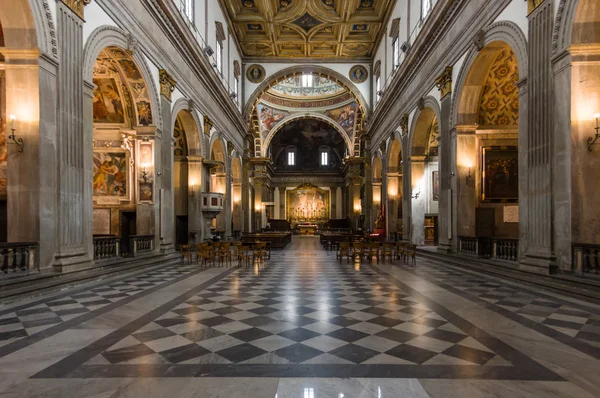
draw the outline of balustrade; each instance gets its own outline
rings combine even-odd
[[[478,238],[474,237],[468,237],[458,236],[459,244],[458,249],[460,253],[468,254],[473,255],[478,255]]]
[[[116,258],[120,257],[120,238],[116,236],[112,235],[106,236],[93,236],[94,258],[95,260]]]
[[[519,245],[519,240],[510,238],[495,238],[469,237],[459,236],[458,252],[465,254],[472,255],[482,258],[515,262],[518,261]]]
[[[18,243],[0,243],[0,255],[2,256],[2,260],[0,264],[0,268],[4,274],[13,273],[29,273],[33,271],[39,272],[39,242],[20,242]]]
[[[572,243],[572,260],[573,270],[578,274],[593,274],[597,275],[600,274],[600,245]]]
[[[135,236],[130,236],[129,241],[130,255],[135,258],[138,254],[143,253],[154,252],[154,243],[155,235],[137,235]]]
[[[514,262],[518,260],[519,244],[519,239],[501,238],[492,238],[493,250],[493,254],[492,259],[497,259]]]

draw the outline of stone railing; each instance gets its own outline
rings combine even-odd
[[[482,258],[494,260],[500,260],[514,262],[518,261],[519,245],[519,240],[511,238],[494,238],[470,237],[458,236],[458,252],[464,254],[473,255]]]
[[[519,247],[519,239],[501,238],[492,238],[493,251],[492,258],[494,260],[498,259],[501,260],[514,262],[518,261]]]
[[[95,260],[116,258],[120,257],[120,239],[118,236],[110,235],[104,236],[93,236],[94,258]]]
[[[154,252],[154,243],[155,235],[137,235],[135,236],[129,236],[129,242],[130,256],[135,257],[139,254],[143,253]]]
[[[589,274],[600,275],[600,245],[588,244],[572,243],[572,265],[575,273],[581,275],[585,273]]]
[[[459,253],[462,253],[472,255],[478,255],[478,237],[468,237],[458,236],[458,249]]]
[[[22,273],[39,272],[39,242],[20,242],[18,243],[0,243],[0,254],[1,258],[0,263],[0,268],[4,274],[13,273]]]

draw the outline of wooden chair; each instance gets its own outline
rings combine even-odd
[[[253,254],[253,260],[254,262],[257,258],[261,260],[267,257],[267,246],[266,242],[258,242],[254,245]]]
[[[240,246],[238,249],[237,253],[238,267],[239,268],[244,261],[246,265],[247,268],[250,264],[250,259],[251,257],[250,252],[250,248],[247,246]]]
[[[353,256],[354,260],[357,256],[358,257],[360,262],[362,259],[365,254],[365,248],[364,243],[360,242],[354,242],[352,246],[353,248]]]
[[[337,254],[337,258],[339,259],[340,265],[344,256],[346,256],[348,265],[350,263],[351,253],[351,247],[350,242],[339,242],[339,250]]]
[[[397,259],[404,261],[403,262],[404,264],[405,258],[405,243],[399,242],[397,242]]]
[[[208,265],[209,262],[214,265],[215,257],[214,251],[213,250],[211,246],[206,244],[202,244],[204,245],[198,245],[198,250],[196,258],[196,262],[200,264],[202,266]]]
[[[385,265],[386,257],[388,257],[390,261],[390,264],[393,264],[394,260],[394,247],[393,243],[384,243],[381,254],[382,260],[382,261]]]
[[[188,243],[184,245],[180,245],[180,263],[182,264],[184,263],[184,259],[187,258],[188,262],[188,264],[191,264],[192,258],[192,254],[191,247]]]
[[[240,241],[236,241],[231,243],[231,247],[233,250],[233,257],[238,258],[239,250],[241,246],[242,248],[242,242]]]
[[[368,244],[368,254],[369,263],[373,263],[372,262],[373,257],[376,257],[378,265],[380,262],[380,253],[379,251],[380,247],[380,243],[378,242],[372,242]]]
[[[221,264],[225,264],[227,260],[229,261],[229,265],[231,266],[232,258],[230,247],[230,243],[226,242],[225,243],[221,243],[219,247],[219,266],[221,266]]]

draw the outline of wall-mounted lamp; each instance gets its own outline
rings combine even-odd
[[[472,177],[471,174],[471,170],[472,166],[473,165],[469,164],[468,169],[468,174],[465,179],[466,180],[466,184],[468,184]]]
[[[416,185],[413,189],[411,196],[414,199],[418,199],[420,195],[421,191],[421,182],[420,182],[416,184]]]
[[[193,182],[191,185],[191,191],[189,193],[190,201],[191,199],[194,203],[196,200],[196,193],[194,189],[195,184]]]
[[[587,141],[588,145],[588,151],[592,151],[592,146],[600,137],[600,113],[596,113],[594,116],[596,121],[595,133],[595,137],[589,137]]]
[[[19,153],[23,153],[23,148],[24,144],[22,138],[16,138],[15,133],[16,131],[15,126],[15,122],[16,118],[15,115],[10,115],[11,123],[11,133],[8,137],[8,140],[12,140],[15,144],[19,146],[18,154]]]
[[[148,178],[149,172],[147,169],[148,164],[144,163],[143,165],[142,163],[142,168],[141,172],[143,181],[146,183],[148,182]]]

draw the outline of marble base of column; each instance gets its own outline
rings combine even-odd
[[[524,270],[529,272],[533,272],[546,275],[555,274],[558,270],[558,266],[555,258],[553,255],[546,253],[538,253],[530,251],[526,253],[524,258],[520,260],[519,265],[519,269]]]

